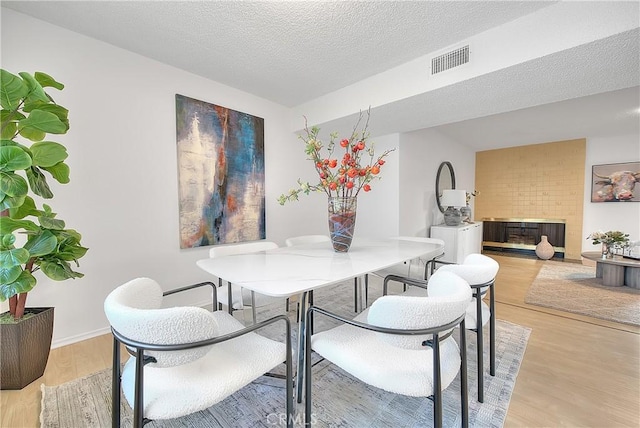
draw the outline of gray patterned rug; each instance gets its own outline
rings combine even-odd
[[[314,390],[314,427],[415,427],[432,426],[433,404],[427,399],[395,395],[364,384],[326,361],[321,361],[313,368]],[[503,427],[513,389],[530,333],[530,329],[497,319],[496,332],[496,377],[488,376],[488,341],[484,348],[487,352],[485,359],[485,403],[478,403],[475,356],[476,335],[470,331],[467,335],[470,427]],[[178,419],[153,422],[145,426],[152,427],[265,427],[284,426],[284,386],[279,379],[263,377],[222,402],[206,410]],[[57,386],[42,386],[42,398],[41,427],[110,427],[111,379],[110,370],[106,370]],[[345,313],[352,313],[352,283],[335,286],[344,288],[338,293],[331,289],[316,294],[316,304]],[[444,425],[448,427],[460,427],[459,402],[459,378],[445,390],[443,399]],[[122,427],[131,427],[131,410],[123,399]],[[304,402],[296,408],[296,426],[302,426]],[[323,323],[316,323],[316,330],[324,328]],[[344,296],[335,303],[336,296]],[[345,293],[351,298],[344,299]]]
[[[585,266],[580,264],[546,261],[528,290],[524,300],[525,303],[627,324],[640,326],[640,290],[625,286],[617,287],[602,286],[602,279],[595,278],[595,267]]]

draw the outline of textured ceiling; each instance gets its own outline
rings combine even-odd
[[[38,18],[276,102],[288,106],[294,106],[343,87],[554,3],[533,1],[457,2],[395,1],[362,2],[358,1],[317,2],[313,1],[189,1],[185,2],[167,1],[3,1],[2,5]]]
[[[3,6],[162,62],[289,107],[295,107],[471,37],[543,9],[558,2],[518,1],[209,1],[1,1]],[[376,109],[374,136],[433,127],[477,150],[613,133],[639,133],[638,116],[628,113],[640,107],[638,59],[639,34],[637,30],[571,49],[381,106]],[[347,116],[322,124],[324,129],[350,128],[353,118]]]

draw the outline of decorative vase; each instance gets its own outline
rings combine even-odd
[[[333,247],[336,252],[347,252],[351,244],[355,227],[357,202],[357,198],[353,197],[330,197],[328,200],[328,219],[330,235]]]
[[[608,244],[603,242],[602,245],[602,259],[612,259],[613,257],[612,246],[611,246]]]
[[[541,241],[536,245],[535,252],[538,257],[543,260],[548,260],[553,257],[555,252],[553,246],[548,242],[548,238],[545,234],[541,236]]]
[[[470,206],[467,205],[460,208],[461,217],[461,221],[464,222],[471,222],[472,211],[470,207]]]

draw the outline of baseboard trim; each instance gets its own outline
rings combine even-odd
[[[69,345],[85,340],[109,333],[111,332],[110,327],[105,327],[93,331],[82,333],[77,335],[59,339],[53,341],[51,347],[53,349],[64,346]]]
[[[86,332],[76,335],[54,340],[52,342],[51,349],[69,345],[89,339],[102,335],[107,334],[111,332],[110,326],[102,328],[88,332]],[[192,306],[211,308],[211,299],[207,300],[202,300],[193,304]]]

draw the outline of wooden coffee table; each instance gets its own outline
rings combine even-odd
[[[596,278],[602,278],[603,285],[608,286],[622,286],[624,285],[635,288],[640,289],[640,260],[631,259],[616,255],[610,259],[603,259],[600,252],[582,252],[581,256],[590,260],[596,261]]]

